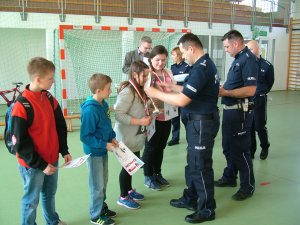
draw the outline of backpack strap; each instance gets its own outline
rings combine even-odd
[[[24,96],[20,95],[19,95],[16,100],[17,101],[21,103],[25,109],[27,114],[27,118],[28,126],[29,127],[32,125],[34,116],[34,111],[31,104]],[[54,100],[52,94],[50,92],[46,91],[46,95],[49,100],[54,112]]]
[[[31,104],[24,96],[20,95],[19,95],[16,100],[17,101],[21,103],[26,111],[27,115],[28,128],[29,127],[30,127],[33,122],[34,114],[34,112]]]
[[[52,106],[52,107],[54,111],[54,100],[52,94],[48,91],[46,91],[46,95],[50,102]]]

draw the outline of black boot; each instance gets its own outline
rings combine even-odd
[[[261,160],[265,160],[268,156],[268,154],[269,150],[267,149],[262,149],[261,153],[260,154],[260,158]]]

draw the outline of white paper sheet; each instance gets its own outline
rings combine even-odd
[[[155,123],[155,118],[152,118],[152,122],[151,123],[147,128],[147,140],[149,141],[152,137],[156,130]]]
[[[178,107],[165,103],[164,104],[164,116],[166,121],[178,116]]]
[[[183,73],[185,74],[176,75],[174,76],[174,80],[177,82],[183,82],[185,78],[190,74],[186,73]]]
[[[149,62],[149,58],[147,57],[143,57],[143,62],[147,64],[146,65],[150,66]]]
[[[64,165],[59,166],[59,168],[75,168],[81,166],[88,158],[89,156],[90,158],[90,154],[74,159],[73,160],[63,164]]]
[[[114,148],[113,150],[114,154],[124,169],[131,175],[132,175],[140,169],[144,164],[144,162],[137,157],[124,143],[120,141],[119,144],[119,148]]]

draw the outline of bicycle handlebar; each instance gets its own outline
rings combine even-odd
[[[12,84],[19,87],[23,85],[23,83],[21,82],[13,82]]]

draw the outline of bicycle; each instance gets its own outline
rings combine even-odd
[[[21,82],[16,82],[12,83],[15,87],[9,90],[6,90],[0,91],[0,94],[5,101],[6,101],[8,109],[11,105],[11,104],[15,102],[18,96],[22,94],[22,92],[20,89],[20,87],[24,84]],[[0,122],[0,126],[5,126],[4,132],[4,136],[0,134],[0,139],[2,139],[5,137],[6,137],[7,130],[7,126],[6,125],[8,121],[8,112],[6,112],[5,118],[5,122]],[[5,140],[5,146],[6,144],[7,148],[11,148],[11,147]],[[9,94],[12,93],[12,96],[11,101],[7,95]]]
[[[22,90],[21,92],[20,87],[24,84],[21,82],[15,82],[11,83],[16,86],[15,87],[9,90],[6,90],[0,91],[0,94],[2,97],[6,102],[8,107],[14,102],[15,102],[16,98],[21,94],[22,94]],[[13,93],[12,99],[10,101],[6,95],[12,93]]]

